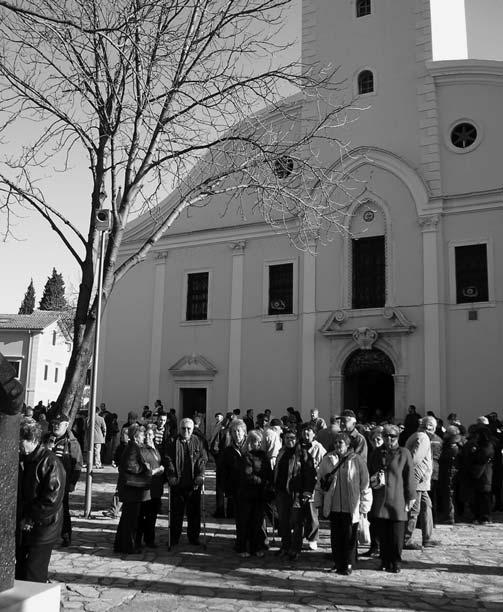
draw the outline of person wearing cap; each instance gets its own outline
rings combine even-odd
[[[63,520],[61,533],[62,541],[64,547],[71,545],[72,527],[69,506],[69,494],[73,492],[81,474],[83,461],[81,449],[79,444],[73,433],[69,428],[69,420],[68,416],[62,413],[58,413],[52,420],[50,424],[52,434],[54,438],[52,452],[58,456],[64,467],[66,475],[66,482],[65,491],[63,499]]]
[[[310,414],[311,418],[309,422],[316,436],[320,430],[325,429],[327,426],[325,421],[323,418],[319,417],[319,413],[318,409],[313,408],[315,409],[311,409]]]
[[[33,582],[46,583],[48,578],[48,569],[53,547],[60,536],[63,517],[63,510],[62,506],[66,479],[65,470],[60,460],[50,451],[41,444],[41,428],[37,422],[29,418],[22,418],[20,425],[19,440],[20,460],[18,484],[16,539],[16,556],[15,579]]]
[[[329,427],[322,429],[316,434],[315,439],[317,442],[321,443],[327,452],[332,452],[335,448],[335,438],[336,434],[340,432],[340,417],[336,415],[331,415],[329,422]]]
[[[414,550],[432,547],[439,543],[431,539],[433,531],[432,502],[429,493],[431,486],[431,479],[433,471],[433,462],[430,437],[427,432],[434,433],[436,428],[436,421],[431,415],[421,419],[418,431],[410,436],[405,446],[410,452],[412,457],[416,484],[416,497],[415,504],[410,508],[404,543],[404,549]],[[411,541],[419,517],[422,534],[422,546]]]
[[[342,412],[341,419],[341,430],[347,432],[350,438],[350,445],[353,449],[355,453],[360,455],[366,464],[368,451],[366,438],[356,429],[356,416],[353,410],[346,409]]]

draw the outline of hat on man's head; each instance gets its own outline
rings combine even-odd
[[[274,427],[275,426],[282,426],[282,424],[281,420],[277,418],[273,418],[270,422],[270,426]]]
[[[347,409],[343,411],[341,415],[343,417],[350,417],[356,419],[356,415],[353,410]]]
[[[56,424],[58,424],[64,422],[69,422],[69,420],[68,416],[63,413],[58,413],[58,414],[54,416],[51,420],[51,423]]]

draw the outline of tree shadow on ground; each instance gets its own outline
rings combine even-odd
[[[293,604],[326,603],[328,609],[334,608],[343,609],[345,605],[366,607],[379,605],[382,601],[385,608],[411,609],[420,612],[430,612],[432,607],[444,610],[453,610],[474,609],[474,593],[460,593],[453,590],[444,594],[412,591],[407,589],[404,584],[375,585],[363,582],[355,576],[350,578],[336,577],[332,574],[327,575],[327,579],[306,580],[301,577],[268,577],[266,585],[262,575],[246,574],[247,584],[236,585],[234,579],[239,577],[235,574],[227,575],[225,585],[207,583],[203,585],[194,583],[181,583],[176,580],[135,579],[118,577],[61,572],[51,575],[52,579],[72,585],[85,584],[101,585],[111,588],[135,589],[144,593],[194,597],[206,600],[211,598],[226,599],[230,601],[258,601],[265,603],[289,605]]]

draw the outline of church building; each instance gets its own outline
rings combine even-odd
[[[178,418],[202,411],[211,423],[216,412],[253,409],[256,414],[268,408],[279,417],[292,405],[306,418],[313,407],[325,418],[351,408],[364,420],[391,418],[402,422],[411,403],[421,415],[430,410],[444,419],[453,411],[468,425],[477,415],[503,411],[503,175],[502,167],[503,110],[503,2],[497,0],[306,0],[302,2],[302,58],[305,63],[319,62],[341,66],[338,75],[347,96],[361,111],[344,132],[350,143],[348,155],[333,157],[333,169],[356,176],[366,188],[346,217],[346,229],[314,252],[295,248],[286,234],[276,232],[258,215],[245,219],[230,209],[226,215],[214,207],[201,208],[182,216],[137,266],[116,287],[104,314],[98,398],[121,416],[161,398],[165,408],[175,408]],[[121,254],[130,253],[148,233],[152,219],[147,214],[129,223]],[[321,155],[335,155],[328,145]]]

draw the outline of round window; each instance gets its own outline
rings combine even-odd
[[[455,147],[460,149],[464,149],[468,148],[474,144],[477,138],[477,128],[472,124],[467,122],[463,122],[454,126],[451,132],[451,142]]]
[[[294,160],[289,156],[283,156],[275,160],[274,165],[274,172],[277,177],[281,179],[286,178],[292,174],[294,166]]]

